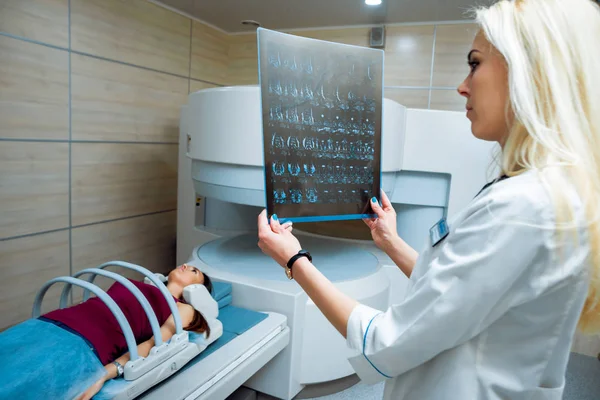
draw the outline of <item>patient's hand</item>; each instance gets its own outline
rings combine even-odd
[[[290,258],[297,254],[301,250],[301,246],[298,240],[292,233],[291,224],[287,224],[281,225],[274,215],[271,219],[271,223],[267,218],[266,210],[262,211],[258,218],[258,232],[259,240],[258,245],[264,253],[270,256],[282,267],[286,265]]]

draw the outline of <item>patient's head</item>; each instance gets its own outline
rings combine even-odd
[[[183,264],[170,272],[168,276],[168,282],[172,284],[176,284],[182,288],[190,285],[197,284],[203,284],[212,295],[212,283],[209,277],[201,271],[195,267],[187,264]]]
[[[183,264],[170,272],[168,276],[168,282],[167,287],[173,295],[185,303],[183,296],[183,289],[187,286],[195,284],[203,284],[212,296],[213,289],[211,280],[208,275],[205,274],[195,267],[187,264]],[[194,315],[193,319],[188,326],[184,327],[185,330],[201,333],[206,332],[207,335],[210,335],[210,327],[205,319],[198,310],[194,310]]]

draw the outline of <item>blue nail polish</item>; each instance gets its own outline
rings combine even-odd
[[[277,215],[275,214],[273,214],[272,217],[273,220],[277,221],[278,219]]]
[[[374,203],[378,202],[377,201],[376,197],[372,197],[371,201]]]

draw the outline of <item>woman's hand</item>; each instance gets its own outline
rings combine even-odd
[[[291,222],[281,225],[278,220],[276,215],[273,215],[270,222],[267,218],[266,210],[263,210],[258,217],[258,235],[259,239],[258,246],[263,252],[273,258],[281,267],[285,267],[290,258],[297,254],[301,250],[301,246],[298,240],[292,233],[292,226]]]
[[[381,207],[374,197],[371,201],[372,210],[377,214],[377,218],[363,219],[366,224],[370,228],[372,237],[376,245],[381,249],[387,253],[394,249],[397,245],[400,239],[397,233],[396,213],[389,199],[383,190],[381,190]]]
[[[107,375],[100,379],[96,382],[90,387],[81,395],[76,399],[78,400],[91,400],[102,388],[108,377],[108,375]]]
[[[362,219],[371,230],[371,234],[376,245],[385,252],[404,273],[408,277],[410,277],[414,266],[418,257],[418,253],[398,236],[397,230],[396,213],[390,201],[383,190],[381,192],[381,206],[377,203],[376,199],[372,199],[372,209],[377,214],[377,218],[367,219]]]

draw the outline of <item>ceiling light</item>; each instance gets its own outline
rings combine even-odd
[[[382,2],[382,0],[365,0],[365,4],[368,5],[380,5]]]

